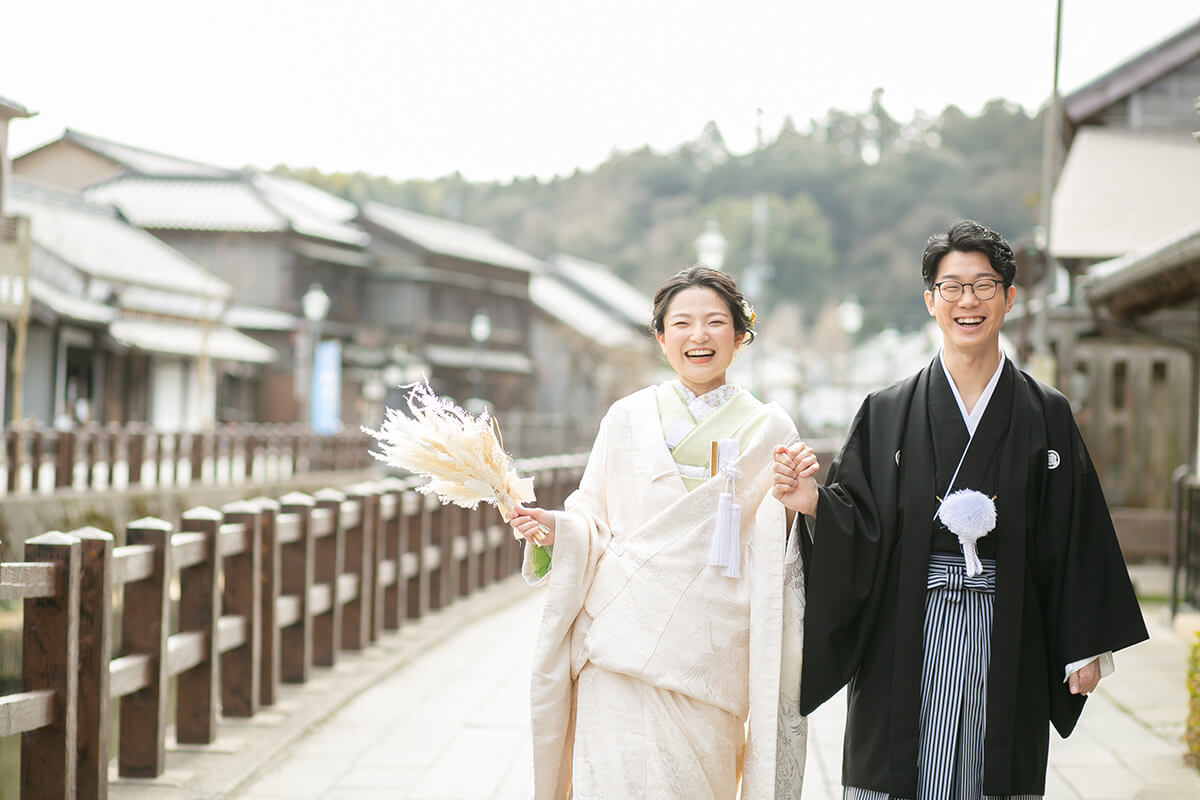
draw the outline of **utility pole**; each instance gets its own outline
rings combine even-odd
[[[767,195],[760,191],[753,194],[751,216],[752,232],[751,260],[745,272],[743,283],[744,294],[754,305],[762,304],[765,300],[767,287],[773,275],[773,270],[768,259],[767,239],[769,215]],[[754,349],[751,355],[753,390],[758,397],[765,397],[765,388],[762,378],[761,350],[764,344],[760,343]],[[756,110],[756,160],[761,160],[764,147],[762,124],[762,108]]]
[[[1050,295],[1056,278],[1056,263],[1051,253],[1052,198],[1058,170],[1058,150],[1061,138],[1060,127],[1061,114],[1058,88],[1061,41],[1062,0],[1057,0],[1052,75],[1052,91],[1045,111],[1042,162],[1040,215],[1041,241],[1036,244],[1045,254],[1045,275],[1035,288],[1037,305],[1033,335],[1034,352],[1031,361],[1031,371],[1038,380],[1053,385],[1057,383],[1057,368],[1051,348],[1048,328]]]

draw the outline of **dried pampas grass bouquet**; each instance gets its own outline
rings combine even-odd
[[[410,389],[407,399],[409,415],[398,409],[387,408],[380,430],[361,429],[376,440],[379,451],[371,451],[372,456],[389,465],[428,478],[429,482],[416,489],[425,494],[435,494],[441,502],[474,509],[482,502],[495,504],[507,521],[517,505],[534,500],[533,479],[521,477],[504,449],[497,422],[485,410],[475,417],[450,401],[437,396],[426,382],[403,387]],[[538,539],[549,530],[543,527]]]

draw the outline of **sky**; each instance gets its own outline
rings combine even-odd
[[[593,169],[616,151],[675,149],[715,120],[735,154],[754,148],[759,114],[768,140],[789,115],[802,130],[832,107],[861,112],[877,86],[891,115],[906,122],[917,109],[934,115],[950,103],[976,114],[989,99],[1004,97],[1034,112],[1051,93],[1055,23],[1053,0],[916,0],[910,4],[881,0],[689,0],[207,0],[201,4],[155,0],[8,0],[1,14],[0,95],[39,114],[10,124],[9,154],[15,156],[60,135],[65,128],[223,166],[313,166],[325,171],[362,171],[399,180],[437,177],[457,171],[472,181],[499,181]],[[1068,92],[1200,18],[1197,0],[1063,0],[1060,90]]]

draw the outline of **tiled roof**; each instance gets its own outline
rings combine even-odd
[[[225,312],[223,319],[225,323],[234,328],[246,330],[269,331],[286,331],[298,329],[302,318],[275,309],[235,304],[230,306]]]
[[[352,223],[358,212],[356,205],[309,184],[283,176],[266,173],[254,173],[250,178],[252,185],[267,203],[288,219],[293,230],[301,234],[364,247],[370,240],[369,235]]]
[[[132,173],[145,176],[168,177],[201,177],[218,178],[236,175],[236,171],[221,167],[144,149],[67,129],[63,138],[100,155],[124,167]]]
[[[1053,199],[1051,247],[1056,258],[1112,258],[1152,245],[1200,219],[1200,148],[1189,133],[1172,134],[1140,132],[1089,126],[1080,129],[1065,162]]]
[[[124,168],[119,176],[88,188],[89,197],[114,204],[139,227],[181,230],[257,232],[293,231],[301,235],[361,248],[369,242],[369,236],[352,222],[358,211],[354,205],[320,189],[296,180],[251,169],[236,170],[204,163],[68,130],[61,139],[90,150]]]
[[[1197,21],[1122,63],[1063,97],[1063,112],[1069,120],[1078,124],[1200,55],[1200,20]]]
[[[553,272],[582,292],[592,297],[611,312],[635,327],[644,330],[650,325],[652,313],[652,300],[640,291],[613,273],[607,266],[565,254],[556,254],[551,260]]]
[[[433,344],[425,346],[424,356],[434,365],[454,369],[467,369],[480,368],[493,371],[531,374],[533,369],[531,360],[524,353],[491,349],[479,349]]]
[[[542,261],[500,240],[485,229],[418,213],[378,202],[368,202],[362,206],[362,216],[367,220],[385,229],[431,253],[450,256],[476,262],[531,272],[542,270]]]
[[[200,324],[187,324],[145,319],[121,319],[110,323],[109,334],[117,341],[127,346],[147,351],[255,363],[270,363],[278,356],[274,349],[230,328],[218,325],[207,328]]]
[[[119,177],[85,190],[89,198],[113,204],[136,225],[152,229],[249,232],[254,233],[293,231],[300,234],[359,248],[368,243],[370,236],[348,220],[356,213],[353,206],[314,187],[284,178],[257,173],[227,179],[169,179],[132,176]]]
[[[606,348],[632,348],[638,346],[638,336],[628,322],[579,291],[572,285],[556,275],[540,274],[531,276],[529,289],[531,302],[544,312],[588,339]]]
[[[89,202],[72,193],[37,185],[25,179],[14,178],[9,199],[11,212],[31,218],[34,244],[63,262],[88,275],[118,284],[129,284],[160,288],[176,293],[193,294],[224,298],[232,294],[231,286],[150,234],[135,227],[119,217],[111,208]]]
[[[29,281],[30,295],[36,301],[43,303],[59,316],[91,323],[109,323],[116,317],[116,309],[109,305],[62,291],[37,278],[31,277]]]
[[[238,180],[185,180],[130,177],[120,177],[86,190],[86,196],[97,201],[111,203],[137,226],[154,229],[254,232],[278,232],[288,230],[288,221],[281,213],[268,205],[249,183]]]
[[[220,319],[225,309],[227,301],[226,297],[216,298],[207,298],[203,296],[183,294],[179,292],[141,286],[128,286],[118,292],[117,303],[121,309],[195,320],[215,320]]]

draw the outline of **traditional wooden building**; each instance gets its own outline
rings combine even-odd
[[[248,417],[267,422],[296,421],[311,394],[309,376],[313,334],[340,343],[345,353],[356,333],[358,285],[371,258],[366,249],[370,237],[354,223],[355,206],[305,183],[256,170],[224,168],[67,130],[61,137],[14,160],[15,173],[51,184],[79,189],[91,201],[111,204],[127,219],[206,268],[230,285],[234,301],[227,319],[279,353],[280,357],[263,375],[230,373],[222,384],[223,406],[232,412],[249,402]],[[316,283],[331,300],[317,334],[301,312],[301,297]],[[353,369],[344,370],[340,404],[350,425],[359,423],[353,416],[363,389]]]
[[[530,356],[530,280],[545,267],[539,259],[502,241],[484,229],[376,202],[363,203],[357,221],[372,237],[371,252],[378,263],[370,269],[359,291],[360,322],[374,331],[372,339],[399,344],[414,362],[428,364],[428,375],[435,390],[468,406],[475,398],[500,411],[529,407],[535,400],[534,363]],[[395,386],[389,386],[388,403],[393,404],[400,396]]]
[[[8,129],[11,120],[27,118],[35,114],[16,102],[0,97],[0,411],[7,408],[13,367],[13,354],[28,312],[26,284],[28,277],[31,244],[28,220],[13,215],[8,207],[8,197],[11,180],[11,164],[8,151]],[[7,411],[0,414],[0,425],[8,419]]]
[[[1067,154],[1053,200],[1051,251],[1070,276],[1060,305],[1049,313],[1058,363],[1059,387],[1068,394],[1118,522],[1123,545],[1140,555],[1166,556],[1173,473],[1180,464],[1194,462],[1195,412],[1189,399],[1196,376],[1195,307],[1185,292],[1179,303],[1161,302],[1170,292],[1146,306],[1138,296],[1158,293],[1142,281],[1162,262],[1157,254],[1173,253],[1200,221],[1200,149],[1192,135],[1197,125],[1195,102],[1200,93],[1200,20],[1110,70],[1063,98],[1063,128]],[[1160,274],[1174,277],[1162,287],[1175,286],[1176,266]],[[1148,316],[1137,309],[1161,309]]]
[[[531,321],[530,349],[538,388],[531,410],[537,416],[525,422],[528,427],[558,423],[564,426],[561,438],[580,451],[590,447],[600,419],[614,400],[671,375],[650,332],[652,301],[603,265],[561,253],[548,260],[546,269],[531,276],[530,297],[535,311]]]
[[[91,422],[146,422],[161,430],[198,430],[220,420],[217,393],[228,370],[254,372],[275,360],[273,349],[229,327],[221,318],[232,297],[231,285],[120,216],[111,206],[91,201],[76,191],[38,184],[17,176],[10,185],[9,204],[13,212],[29,220],[32,242],[28,286],[30,304],[25,325],[25,368],[19,382],[12,380],[12,392],[20,394],[21,417],[62,426]]]

